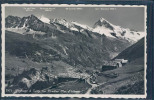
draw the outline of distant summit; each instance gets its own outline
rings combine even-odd
[[[103,34],[110,37],[115,38],[120,38],[125,39],[131,42],[135,42],[142,38],[142,36],[143,38],[145,33],[141,32],[134,31],[129,29],[123,28],[120,26],[115,25],[111,23],[105,19],[103,18],[101,18],[94,24],[93,29],[94,27],[93,31],[95,32],[99,32],[97,33]]]
[[[95,28],[99,26],[104,26],[105,28],[109,28],[110,30],[114,30],[114,27],[109,23],[111,22],[109,22],[103,18],[101,18],[94,24],[94,28]]]

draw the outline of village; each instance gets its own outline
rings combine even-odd
[[[118,68],[122,67],[129,62],[127,61],[129,60],[121,59],[113,59],[115,60],[107,61],[101,66],[101,70],[99,71],[94,71],[93,73],[89,74],[81,73],[77,73],[70,71],[69,70],[71,69],[68,69],[68,73],[62,73],[58,75],[56,79],[58,79],[61,84],[64,83],[71,81],[78,80],[82,80],[83,83],[81,84],[89,84],[91,87],[87,90],[86,94],[88,94],[92,92],[90,91],[97,87],[105,83],[106,82],[101,83],[97,83],[96,81],[98,77],[99,74],[103,74],[106,71],[112,70]],[[6,85],[6,87],[10,85],[14,80],[15,79],[11,78],[10,79],[5,81]],[[22,79],[26,79],[26,81],[22,82],[26,84],[26,86],[30,88],[28,79],[24,78]],[[109,74],[111,75],[106,75],[106,77],[111,77],[109,78],[117,77],[117,74],[112,74],[114,75]],[[48,70],[46,69],[45,73],[47,74],[45,75],[49,75],[48,71],[51,72]],[[54,80],[53,83],[55,84]],[[52,87],[51,85],[50,87]],[[48,87],[47,89],[49,89]],[[51,78],[51,75],[50,76]],[[58,84],[57,85],[58,87]]]
[[[95,81],[98,75],[98,74],[102,74],[106,71],[113,70],[118,68],[123,67],[128,63],[128,60],[122,59],[116,59],[109,61],[105,61],[103,65],[101,67],[100,71],[93,72],[91,76],[90,77],[90,82],[93,84],[97,84],[97,82]],[[118,75],[116,73],[112,75],[111,74],[109,75],[105,75],[108,77],[115,77]]]

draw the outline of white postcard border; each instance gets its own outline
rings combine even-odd
[[[147,23],[146,25],[147,19],[147,6],[145,5],[108,5],[86,4],[54,4],[2,4],[1,7],[1,15],[2,19],[1,23],[2,27],[1,31],[2,31],[1,37],[2,41],[2,49],[1,55],[2,53],[1,62],[2,62],[1,66],[2,70],[1,75],[2,78],[1,83],[1,96],[4,97],[53,97],[57,98],[61,97],[63,98],[67,97],[74,98],[72,97],[85,98],[91,98],[89,97],[96,98],[146,98],[147,94],[147,81],[146,77],[147,63],[147,53],[146,55],[147,47]],[[111,94],[5,94],[5,7],[10,7],[8,6],[19,7],[25,6],[28,7],[60,7],[144,7],[144,26],[144,32],[146,33],[144,43],[144,93],[146,94],[142,95],[130,95],[132,94],[127,95]]]

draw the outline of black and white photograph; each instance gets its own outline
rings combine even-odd
[[[115,96],[119,97],[123,96],[130,97],[140,97],[142,98],[146,96],[146,29],[146,6],[112,5],[61,5],[43,4],[45,5],[37,4],[3,4],[2,7],[2,65],[2,96],[20,96],[65,97],[110,97]]]

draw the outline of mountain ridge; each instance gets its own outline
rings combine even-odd
[[[29,27],[33,30],[36,31],[46,32],[47,34],[48,29],[52,27],[52,29],[54,28],[60,30],[65,31],[66,27],[68,29],[66,30],[81,32],[85,30],[98,33],[99,34],[103,34],[109,37],[116,38],[121,38],[129,41],[133,43],[137,41],[144,36],[144,34],[139,32],[131,31],[130,29],[126,29],[119,26],[114,25],[108,21],[103,18],[101,18],[95,23],[93,28],[90,27],[86,25],[81,24],[77,22],[70,22],[65,19],[61,19],[53,18],[55,19],[50,19],[42,15],[41,17],[37,18],[37,17],[33,15],[29,15],[31,16],[21,18],[16,16],[17,17],[10,16],[6,17],[6,28],[9,30],[14,30],[14,32],[16,28],[20,28]],[[34,28],[32,22],[33,22],[36,21],[34,22],[39,24],[37,25],[34,26],[39,28],[38,29]],[[11,20],[13,21],[10,21]],[[24,26],[25,25],[27,26]]]

